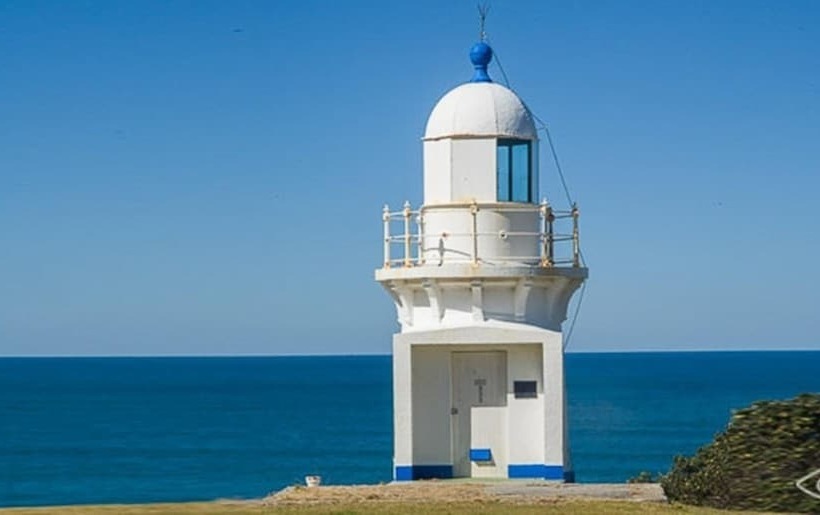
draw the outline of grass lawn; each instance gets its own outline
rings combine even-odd
[[[639,514],[654,515],[673,514],[677,515],[692,514],[738,514],[733,512],[668,504],[586,500],[558,500],[554,501],[535,501],[529,504],[515,504],[493,501],[415,503],[365,502],[330,504],[268,505],[257,502],[225,503],[218,502],[202,503],[151,504],[137,505],[111,505],[0,509],[0,515],[190,515],[194,514],[213,515],[312,514],[404,514],[421,515],[430,513],[439,514],[534,514],[562,514],[573,515],[604,514]]]
[[[260,500],[227,500],[208,502],[121,505],[87,505],[52,507],[0,509],[0,515],[191,515],[339,514],[401,514],[414,515],[439,514],[498,514],[559,514],[576,515],[599,514],[677,515],[694,514],[737,514],[733,512],[669,504],[665,502],[659,486],[655,484],[630,485],[624,484],[555,484],[544,482],[419,481],[415,482],[372,485],[324,486],[317,488],[289,487]]]

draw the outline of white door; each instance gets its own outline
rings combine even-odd
[[[453,462],[453,472],[455,477],[471,477],[470,449],[471,445],[471,408],[478,407],[504,406],[506,402],[506,351],[484,351],[480,352],[452,352],[452,402],[451,417]]]

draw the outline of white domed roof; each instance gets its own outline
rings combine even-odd
[[[452,137],[499,137],[534,140],[538,138],[531,113],[518,96],[508,88],[492,82],[471,82],[459,86],[445,94],[435,106],[428,119],[424,139],[431,140]]]

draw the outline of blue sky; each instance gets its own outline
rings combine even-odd
[[[475,2],[75,1],[0,1],[0,355],[388,353],[396,322],[392,304],[371,275],[381,261],[381,206],[421,201],[421,135],[430,110],[441,95],[472,76],[467,54],[478,35]],[[493,2],[488,20],[488,36],[515,91],[549,124],[573,195],[582,207],[582,242],[591,276],[570,350],[820,348],[820,230],[816,227],[820,175],[820,2],[743,1],[663,1]],[[563,195],[542,147],[542,192],[559,205]]]

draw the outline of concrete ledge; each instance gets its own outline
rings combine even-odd
[[[474,265],[467,263],[446,263],[440,266],[434,265],[426,265],[407,267],[382,268],[375,271],[375,277],[377,281],[407,280],[418,280],[427,278],[444,280],[449,279],[457,280],[484,279],[504,279],[525,277],[536,278],[564,277],[579,280],[588,278],[588,269],[583,267],[547,267],[520,265],[496,265],[482,264]]]

